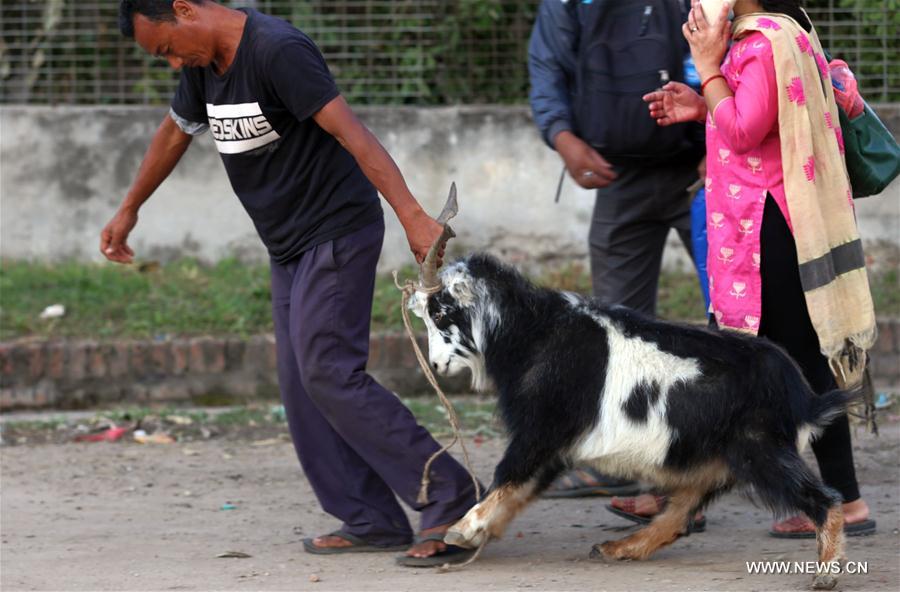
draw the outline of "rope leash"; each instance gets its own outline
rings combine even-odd
[[[478,547],[472,557],[464,562],[457,564],[452,564],[446,563],[440,566],[437,570],[441,573],[446,573],[452,571],[457,571],[462,569],[469,565],[478,559],[482,551],[491,538],[490,536],[486,536],[482,542]]]
[[[414,336],[409,315],[408,302],[418,289],[429,295],[441,291],[441,287],[429,289],[418,288],[411,280],[407,280],[402,286],[399,282],[397,271],[393,271],[394,284],[402,292],[401,310],[405,328],[423,372],[444,406],[454,433],[453,439],[430,457],[424,467],[417,502],[423,504],[427,503],[427,492],[430,481],[430,466],[436,458],[451,448],[458,441],[463,453],[465,466],[474,484],[476,501],[481,499],[480,485],[471,466],[469,456],[461,434],[461,430],[458,417],[453,406],[440,387]],[[490,537],[485,537],[471,558],[459,564],[446,563],[437,568],[440,573],[460,570],[477,560],[488,541]]]
[[[471,466],[468,452],[461,434],[461,430],[458,417],[453,406],[438,384],[429,364],[419,346],[412,330],[407,303],[417,290],[430,294],[438,292],[443,288],[439,287],[428,290],[417,287],[412,280],[407,280],[402,286],[398,281],[398,272],[394,270],[393,275],[395,285],[402,294],[401,311],[406,331],[415,352],[418,361],[428,381],[436,392],[446,411],[454,434],[453,440],[430,456],[424,467],[417,502],[423,504],[428,502],[427,492],[430,481],[430,469],[434,460],[458,442],[462,450],[465,466],[474,484],[476,500],[481,500],[481,492],[480,485]],[[481,552],[480,551],[465,563],[459,565],[468,565]]]

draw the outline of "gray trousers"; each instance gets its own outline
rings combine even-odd
[[[633,166],[615,167],[619,177],[610,185],[597,190],[595,206],[589,236],[593,295],[606,305],[623,305],[653,316],[656,310],[657,291],[663,251],[669,230],[674,227],[691,254],[690,221],[690,198],[686,189],[698,179],[696,163],[666,166],[641,167]]]

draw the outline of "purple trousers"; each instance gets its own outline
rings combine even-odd
[[[293,442],[303,469],[323,509],[343,522],[342,531],[382,545],[406,544],[412,540],[412,529],[394,494],[421,514],[422,530],[457,520],[475,503],[474,486],[466,470],[447,453],[433,462],[427,504],[416,503],[424,463],[440,446],[395,395],[381,386],[366,372],[375,272],[384,234],[383,219],[356,231],[313,247],[286,264],[271,263],[273,312],[280,390]]]

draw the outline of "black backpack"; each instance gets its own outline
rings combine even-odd
[[[692,148],[691,132],[687,124],[661,127],[651,117],[642,96],[660,87],[670,80],[684,82],[684,58],[688,49],[681,27],[687,16],[683,0],[570,0],[570,7],[580,12],[581,29],[578,43],[573,112],[575,132],[603,156],[614,161],[637,161],[642,162],[666,159]]]

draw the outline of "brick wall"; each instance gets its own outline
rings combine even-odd
[[[275,344],[272,335],[261,335],[246,339],[202,337],[156,341],[119,340],[102,342],[82,340],[52,341],[19,341],[0,344],[0,411],[19,409],[66,409],[87,408],[118,403],[137,404],[187,402],[206,396],[222,396],[240,399],[277,396]],[[373,334],[370,346],[369,371],[387,388],[405,395],[431,391],[405,333]],[[879,323],[879,339],[871,353],[871,366],[876,385],[900,385],[900,319],[881,319]],[[448,392],[464,392],[468,385],[468,376],[441,380]],[[427,352],[425,336],[419,336],[420,347]]]
[[[87,340],[41,341],[21,341],[0,343],[0,411],[19,409],[78,409],[120,403],[140,404],[190,401],[209,396],[236,399],[249,399],[257,397],[277,397],[275,342],[272,335],[259,335],[247,339],[202,337],[156,341],[118,340],[100,342]],[[404,395],[430,390],[405,333],[373,334],[370,344],[369,371],[387,388]],[[458,393],[466,389],[468,379],[442,382]],[[423,335],[419,339],[420,347],[427,352],[427,342]]]

